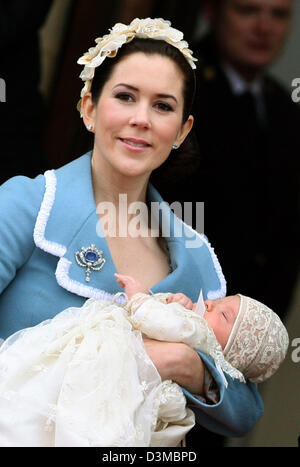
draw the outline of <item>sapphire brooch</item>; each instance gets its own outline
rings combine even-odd
[[[94,244],[93,244],[88,247],[81,247],[81,251],[77,251],[75,254],[76,261],[79,266],[86,268],[86,274],[85,281],[88,282],[90,281],[90,277],[91,271],[98,271],[102,269],[106,261],[102,255],[103,251],[97,249]]]

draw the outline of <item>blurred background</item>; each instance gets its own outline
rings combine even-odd
[[[203,13],[201,1],[160,0],[58,0],[35,2],[27,0],[7,2],[0,0],[0,41],[1,62],[0,75],[7,83],[6,103],[0,103],[0,117],[1,125],[7,124],[5,131],[9,141],[7,146],[0,144],[1,158],[9,169],[8,174],[2,173],[2,180],[20,173],[33,176],[49,168],[56,168],[78,157],[92,146],[76,107],[82,85],[79,75],[82,67],[76,64],[77,60],[89,47],[94,46],[94,39],[107,33],[109,28],[116,22],[129,23],[134,17],[160,17],[171,20],[173,26],[183,31],[187,42],[192,43],[206,32],[207,22]],[[297,446],[300,433],[300,362],[293,361],[291,353],[294,349],[291,345],[287,357],[283,365],[273,378],[259,387],[265,404],[265,413],[258,424],[247,437],[226,440],[227,446]],[[300,1],[295,1],[294,6],[293,25],[283,53],[270,69],[272,75],[276,77],[290,94],[292,80],[300,76]],[[286,321],[291,341],[300,337],[300,278],[294,291]],[[31,123],[32,133],[27,142],[28,154],[22,140],[23,152],[17,168],[17,158],[8,148],[17,146],[20,135],[15,133],[16,119],[24,125]],[[15,90],[10,83],[15,79]],[[30,108],[30,116],[25,115]]]

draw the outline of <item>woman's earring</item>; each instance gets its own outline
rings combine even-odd
[[[179,147],[179,145],[175,143],[172,145],[172,149],[178,149]]]
[[[92,124],[88,124],[86,127],[88,131],[91,131],[93,129],[93,125]]]

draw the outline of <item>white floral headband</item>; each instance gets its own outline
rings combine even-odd
[[[193,56],[193,52],[188,47],[188,43],[183,40],[183,32],[171,27],[171,22],[160,18],[154,19],[149,18],[143,19],[136,18],[128,25],[120,23],[115,24],[108,34],[94,40],[98,44],[90,49],[76,62],[85,67],[79,76],[86,83],[81,91],[81,98],[78,103],[77,108],[81,113],[81,100],[85,94],[90,91],[95,72],[95,68],[102,64],[106,57],[115,57],[119,48],[136,37],[143,38],[150,38],[158,40],[163,40],[180,50],[192,68],[197,68],[194,62],[198,60]]]

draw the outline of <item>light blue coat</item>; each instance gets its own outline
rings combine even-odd
[[[33,180],[25,177],[14,177],[0,187],[0,337],[5,338],[20,329],[35,325],[71,306],[81,306],[87,298],[107,298],[121,290],[113,275],[116,270],[100,226],[93,195],[90,167],[91,154],[88,153],[56,171],[49,171]],[[226,284],[216,256],[206,238],[193,231],[172,214],[152,185],[147,193],[150,201],[160,203],[161,223],[171,218],[170,235],[166,238],[168,245],[173,272],[152,288],[152,292],[183,292],[195,302],[202,287],[204,298],[216,298],[226,296]],[[204,404],[184,389],[189,404],[195,412],[197,421],[206,428],[226,436],[241,436],[251,429],[262,414],[262,402],[255,385],[251,383],[245,384],[227,377],[229,384],[226,389],[219,373],[208,356],[200,355],[219,386],[220,400],[216,405]],[[102,252],[106,262],[101,271],[91,271],[90,282],[85,281],[86,268],[79,266],[75,259],[75,253],[93,244]]]

